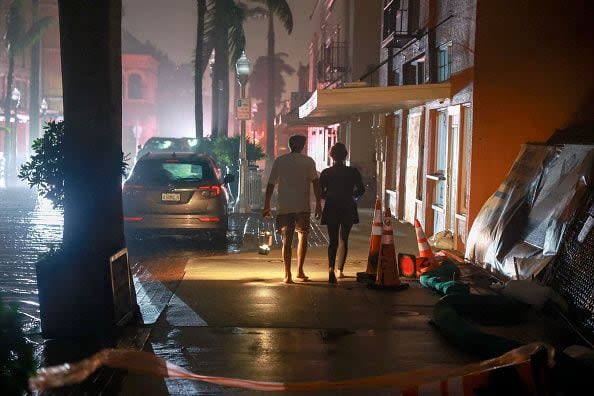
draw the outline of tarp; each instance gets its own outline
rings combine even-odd
[[[506,178],[495,193],[489,198],[477,216],[469,233],[466,248],[466,259],[496,271],[511,278],[525,279],[540,272],[552,259],[557,253],[568,223],[587,198],[587,193],[592,190],[594,157],[594,145],[549,145],[525,144]]]

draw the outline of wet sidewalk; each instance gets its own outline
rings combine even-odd
[[[356,282],[355,273],[366,269],[371,218],[371,211],[362,211],[362,222],[353,229],[348,260],[345,269],[347,277],[334,286],[328,283],[326,247],[311,247],[304,267],[310,281],[286,285],[282,283],[283,265],[278,246],[268,255],[260,255],[252,251],[232,255],[188,258],[185,267],[185,274],[151,331],[144,349],[196,373],[270,381],[338,380],[396,372],[436,365],[457,365],[477,360],[448,345],[429,323],[432,308],[439,296],[413,281],[409,290],[398,293],[372,290]],[[168,394],[238,394],[241,390],[185,380],[161,380],[128,373],[122,383],[121,394],[163,395]],[[416,253],[416,240],[413,226],[395,223],[395,239],[397,250],[408,253]],[[336,392],[342,394],[381,394],[380,390],[374,389],[366,393],[358,390],[354,393]]]

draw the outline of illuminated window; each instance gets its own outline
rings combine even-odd
[[[143,99],[142,90],[142,79],[140,75],[136,74],[129,75],[127,86],[128,96],[129,99]]]
[[[451,66],[450,45],[446,45],[438,48],[437,67],[437,78],[438,82],[442,82],[448,80],[450,76]]]

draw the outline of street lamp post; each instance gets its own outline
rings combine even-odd
[[[241,213],[245,213],[248,211],[247,198],[247,177],[248,169],[246,135],[246,117],[238,114],[238,117],[241,121],[240,149],[239,156],[240,172],[238,193],[239,211]],[[236,68],[237,78],[241,88],[241,99],[246,100],[246,86],[249,78],[250,70],[250,61],[243,51],[241,56],[236,63]]]

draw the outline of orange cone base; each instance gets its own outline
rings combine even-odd
[[[376,278],[376,274],[370,274],[366,272],[357,272],[357,282],[366,284],[370,282],[374,282]]]

